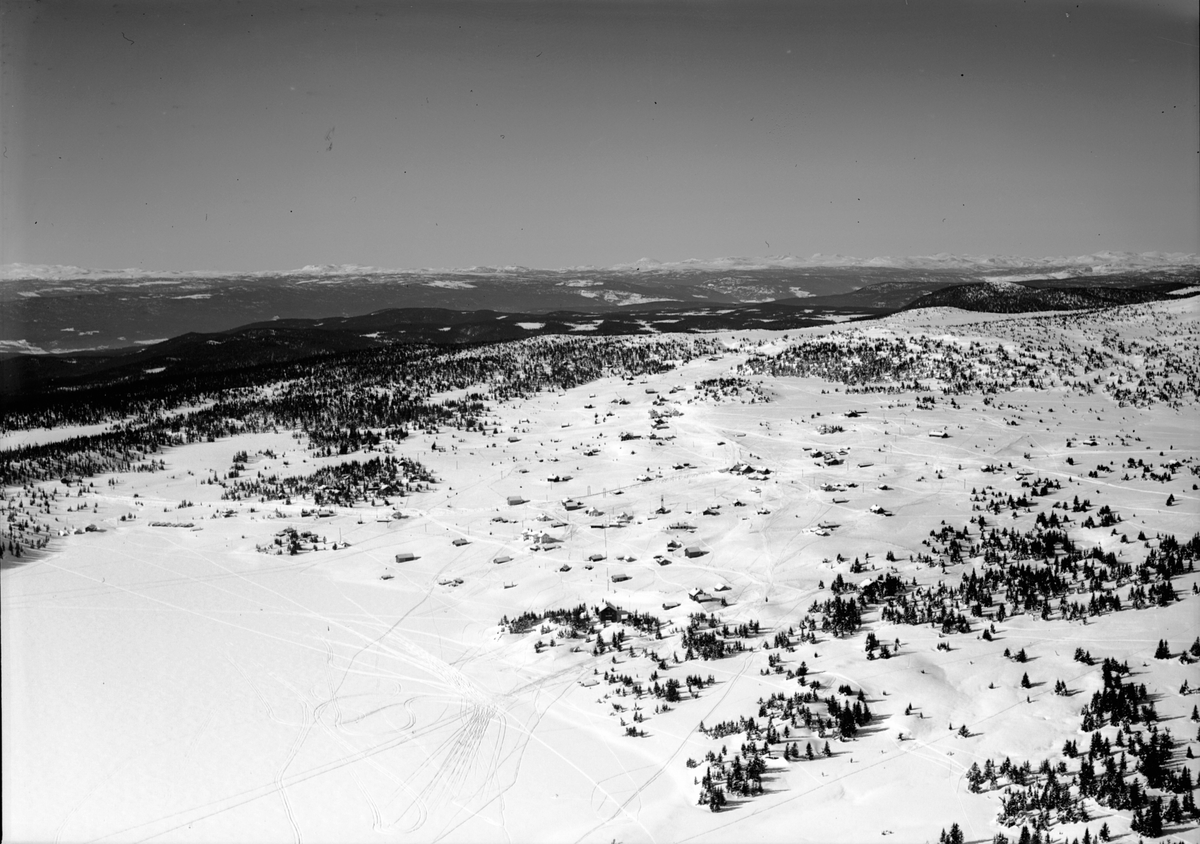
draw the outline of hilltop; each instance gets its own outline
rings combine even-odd
[[[1023,313],[1045,311],[1077,310],[1158,301],[1192,286],[1186,281],[1149,281],[1139,278],[1136,284],[1127,286],[1118,284],[1082,286],[1061,283],[1052,285],[1003,281],[987,281],[945,286],[915,298],[903,306],[907,309],[946,307],[994,313]]]

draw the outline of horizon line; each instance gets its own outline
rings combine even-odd
[[[1081,255],[1027,256],[993,254],[939,253],[911,256],[881,256],[866,258],[817,252],[807,258],[789,254],[772,256],[699,258],[665,261],[649,257],[611,265],[580,265],[556,267],[539,267],[524,265],[479,265],[452,267],[423,267],[391,268],[354,264],[308,264],[298,268],[257,270],[152,270],[137,268],[81,267],[76,265],[15,262],[0,265],[0,279],[7,281],[33,280],[37,281],[174,277],[204,279],[216,279],[235,276],[270,277],[301,275],[319,277],[419,274],[498,274],[520,272],[558,273],[577,272],[635,272],[643,270],[681,270],[847,268],[951,269],[976,270],[1092,265],[1094,269],[1189,265],[1200,264],[1200,254],[1189,252],[1103,250]]]

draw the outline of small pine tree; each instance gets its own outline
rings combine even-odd
[[[1142,813],[1140,809],[1135,809],[1131,820],[1130,827],[1132,832],[1140,834],[1145,834],[1145,822]]]
[[[1020,683],[1021,687],[1027,689],[1031,688],[1031,682],[1029,678],[1027,673],[1024,673],[1021,679]]]
[[[1145,816],[1145,834],[1151,837],[1160,837],[1163,833],[1163,819],[1162,798],[1156,798],[1149,803],[1148,811]]]
[[[1153,657],[1159,659],[1169,659],[1171,656],[1169,646],[1165,639],[1159,641],[1159,642]]]
[[[1194,820],[1200,817],[1200,810],[1197,806],[1191,790],[1184,791],[1182,805],[1182,809],[1188,816]]]
[[[1164,823],[1173,825],[1182,823],[1184,819],[1181,807],[1178,798],[1173,795],[1163,817]]]

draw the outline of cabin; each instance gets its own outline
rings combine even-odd
[[[417,556],[412,551],[406,551],[395,554],[395,563],[401,563],[410,562],[416,560]]]
[[[688,593],[688,597],[692,600],[701,603],[716,600],[702,589],[697,588],[692,590]]]
[[[519,495],[511,495],[506,498],[508,506],[517,506],[526,503],[526,499]]]
[[[580,501],[572,499],[563,499],[562,504],[565,510],[570,511],[576,510],[584,508],[585,504]]]
[[[623,621],[628,616],[628,612],[606,601],[604,606],[599,609],[597,616],[598,620],[602,623],[615,623]],[[625,576],[627,580],[629,576]]]
[[[494,558],[493,561],[494,564],[503,564],[511,561],[512,557],[508,555],[501,555]]]
[[[702,556],[708,552],[698,546],[688,546],[683,550],[686,557],[693,558]]]
[[[611,579],[614,583],[618,583],[626,581],[632,578],[631,576],[626,574],[615,574],[617,575],[612,575]]]
[[[598,553],[594,553],[588,557],[588,561],[595,562],[602,561],[605,559],[605,555]]]
[[[938,430],[930,431],[928,435],[933,438],[949,438],[948,432],[944,430]]]
[[[453,540],[452,544],[459,547],[464,546],[470,544],[468,539],[460,537]]]
[[[679,602],[664,602],[662,605],[663,610],[670,610],[675,608],[679,606]]]

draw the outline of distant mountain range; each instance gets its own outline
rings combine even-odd
[[[688,307],[735,307],[776,302],[793,307],[873,312],[904,307],[920,296],[958,284],[986,281],[1060,284],[1073,287],[1124,286],[1196,280],[1200,262],[1194,255],[1102,253],[1070,258],[1029,259],[940,255],[921,258],[861,260],[836,256],[745,258],[663,263],[649,260],[621,267],[542,270],[511,267],[397,271],[357,266],[312,266],[280,273],[159,273],[19,265],[8,269],[0,290],[0,353],[69,353],[149,344],[191,333],[222,332],[255,322],[352,316],[390,309],[434,308],[449,311],[544,315],[556,312],[611,314]]]
[[[505,275],[651,272],[657,273],[829,268],[882,268],[971,272],[1017,271],[1024,276],[1060,272],[1105,274],[1135,270],[1200,265],[1200,256],[1190,253],[1104,251],[1086,255],[1035,258],[1012,256],[977,256],[940,253],[928,256],[855,258],[850,256],[816,254],[807,258],[791,255],[756,257],[733,257],[666,262],[648,258],[609,267],[581,266],[556,269],[542,269],[519,266],[484,266],[461,268],[388,269],[354,264],[307,265],[298,269],[257,271],[159,271],[139,269],[90,269],[77,266],[11,263],[0,268],[0,279],[46,281],[169,279],[294,278],[334,279],[342,277],[397,276],[480,277]],[[1005,278],[1000,280],[1025,280],[1020,278]]]

